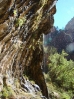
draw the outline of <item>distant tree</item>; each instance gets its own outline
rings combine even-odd
[[[66,56],[69,54],[65,53],[65,51],[61,51],[63,52],[61,54],[55,53],[56,54],[51,54],[49,57],[50,62],[49,65],[49,72],[48,73],[51,78],[51,80],[57,84],[57,85],[66,89],[67,90],[73,90],[74,88],[74,62],[72,60],[68,61],[67,60],[65,57]]]

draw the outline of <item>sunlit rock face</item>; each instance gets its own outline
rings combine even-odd
[[[66,46],[66,52],[69,53],[68,59],[70,59],[74,60],[74,42],[71,43]]]
[[[51,33],[50,33],[46,35],[45,34],[44,41],[44,45],[47,46],[55,46],[53,47],[57,48],[58,53],[59,52],[63,52],[61,51],[64,50],[69,54],[67,58],[69,61],[70,59],[74,60],[74,17],[66,24],[68,25],[66,25],[64,30],[59,30],[59,29],[55,27],[51,29]]]
[[[74,16],[67,24],[65,27],[66,30],[74,30]]]
[[[0,0],[0,76],[0,82],[2,82],[3,77],[6,76],[6,77],[11,83],[12,84],[14,83],[14,79],[15,77],[19,79],[19,81],[22,76],[24,71],[26,72],[27,70],[27,73],[40,87],[44,96],[48,97],[47,90],[47,89],[42,71],[41,67],[42,65],[42,57],[43,55],[41,41],[42,43],[42,33],[47,34],[50,30],[50,29],[53,25],[54,20],[53,15],[56,11],[56,9],[54,5],[52,8],[51,6],[54,4],[54,0]],[[13,81],[10,80],[12,78]],[[51,9],[49,8],[51,7]]]
[[[74,30],[71,29],[71,28],[68,30],[59,30],[56,28],[55,28],[51,31],[52,32],[44,36],[44,45],[47,46],[53,46],[58,49],[56,50],[59,52],[60,52],[64,49],[66,52],[66,48],[69,44],[74,42]],[[69,52],[68,50],[67,52]]]
[[[67,44],[66,50],[68,53],[72,53],[74,50],[74,41],[72,44],[71,42],[68,46]]]

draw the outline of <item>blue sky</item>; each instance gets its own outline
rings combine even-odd
[[[70,19],[74,17],[74,0],[58,0],[57,4],[56,5],[57,12],[56,13],[54,16],[54,21],[55,19],[54,26],[58,26],[60,30],[61,29],[64,28],[66,24],[67,24]]]

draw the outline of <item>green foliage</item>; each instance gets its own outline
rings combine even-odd
[[[4,87],[2,96],[7,98],[8,96],[8,92],[6,87],[5,89]]]
[[[67,52],[66,54],[63,50],[61,54],[55,53],[56,54],[51,54],[49,58],[50,62],[49,67],[49,73],[48,71],[50,78],[51,76],[52,81],[53,81],[58,85],[61,87],[62,87],[68,90],[69,89],[74,89],[74,62],[72,60],[68,61],[66,61],[68,60],[64,57],[67,56]]]
[[[53,54],[57,52],[57,49],[51,46],[47,47],[44,46],[44,52],[48,54],[48,55]]]
[[[2,96],[2,92],[0,92],[0,98]]]
[[[20,17],[22,18],[18,18],[16,22],[16,26],[22,26],[26,20],[26,18],[24,17]]]
[[[15,16],[17,15],[17,11],[16,8],[13,12]]]
[[[8,98],[15,95],[14,91],[10,88],[12,87],[5,86],[3,89],[2,94],[3,99],[4,98]]]
[[[71,99],[69,95],[68,94],[64,92],[63,94],[62,92],[62,99]]]

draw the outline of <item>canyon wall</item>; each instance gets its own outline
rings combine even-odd
[[[55,0],[0,0],[0,88],[1,88],[2,88],[5,83],[4,83],[3,79],[5,78],[9,81],[8,82],[14,83],[14,78],[17,78],[21,83],[21,77],[24,75],[22,74],[27,75],[35,81],[40,87],[44,96],[48,97],[48,94],[46,85],[44,77],[42,71],[42,63],[43,57],[42,40],[42,36],[43,32],[45,34],[49,33],[49,32],[53,25],[54,21],[53,15],[54,15],[56,11],[56,7],[54,6],[55,2]]]

